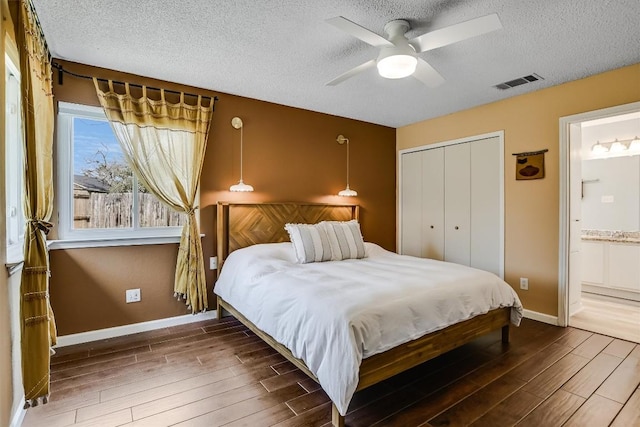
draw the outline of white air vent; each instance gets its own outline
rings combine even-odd
[[[511,88],[544,79],[538,75],[534,73],[534,74],[529,75],[509,81],[505,82],[495,85],[496,88],[503,90]]]

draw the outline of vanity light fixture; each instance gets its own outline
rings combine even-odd
[[[349,184],[349,171],[350,173],[349,166],[349,139],[342,135],[338,135],[336,141],[341,145],[346,143],[347,149],[347,173],[346,188],[338,193],[338,196],[349,197],[353,197],[359,194],[354,190],[350,189]]]
[[[615,141],[611,143],[611,145],[609,149],[609,151],[614,153],[617,152],[621,152],[627,150],[629,146],[629,142],[625,144],[625,143],[618,141],[618,139],[615,139]]]
[[[236,129],[240,129],[240,178],[238,183],[231,186],[229,190],[233,192],[253,192],[254,188],[250,185],[243,182],[243,121],[238,117],[234,117],[231,122],[232,127]]]
[[[609,151],[609,147],[605,146],[598,141],[593,145],[591,149],[592,152],[596,154],[601,154],[605,153]]]
[[[621,153],[627,151],[633,151],[637,153],[640,149],[640,140],[637,136],[632,139],[624,140],[620,140],[616,138],[614,141],[608,142],[603,142],[597,141],[591,148],[592,153],[599,155],[602,155],[606,153]]]

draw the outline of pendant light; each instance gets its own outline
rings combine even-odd
[[[349,184],[349,145],[349,139],[342,135],[338,135],[336,141],[341,145],[346,143],[347,149],[347,173],[346,188],[338,193],[338,196],[349,197],[354,197],[359,194],[354,190],[350,189]]]
[[[233,192],[253,192],[254,188],[250,185],[243,182],[243,121],[238,117],[234,117],[231,122],[232,127],[236,129],[240,129],[240,178],[238,183],[231,186],[229,190]]]

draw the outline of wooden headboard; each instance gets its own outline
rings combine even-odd
[[[217,209],[217,241],[218,275],[227,256],[235,250],[256,244],[265,243],[288,242],[290,237],[284,228],[286,223],[304,223],[313,224],[324,220],[343,221],[359,218],[359,205],[340,205],[305,203],[240,203],[218,202]]]

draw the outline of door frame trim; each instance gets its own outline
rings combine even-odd
[[[469,143],[474,141],[498,137],[500,154],[499,164],[500,186],[499,191],[500,217],[500,234],[499,238],[500,242],[500,254],[499,267],[500,277],[504,279],[505,267],[505,170],[504,130],[497,131],[450,140],[443,141],[400,150],[397,153],[397,226],[396,241],[397,253],[400,253],[402,246],[402,225],[401,221],[402,215],[402,155],[426,150],[439,148],[458,144]]]
[[[587,121],[630,113],[640,110],[640,101],[631,103],[567,116],[559,118],[559,161],[560,165],[559,186],[560,207],[559,218],[559,260],[558,283],[558,326],[568,326],[569,320],[569,311],[568,307],[569,301],[569,249],[569,225],[570,187],[570,125]]]

